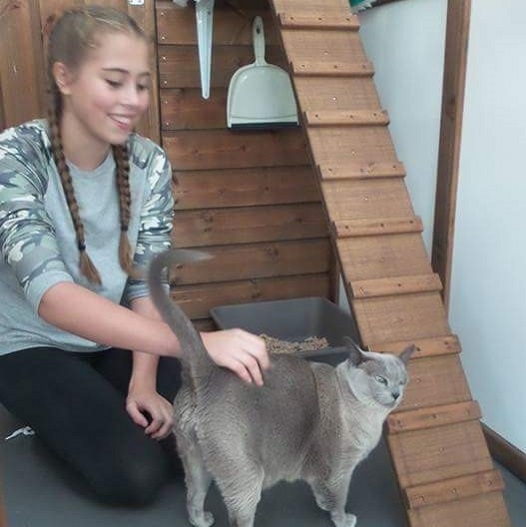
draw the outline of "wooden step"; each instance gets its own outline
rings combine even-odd
[[[351,30],[355,31],[359,29],[360,25],[358,17],[352,14],[344,15],[328,15],[321,12],[315,13],[304,13],[296,14],[281,12],[278,16],[278,21],[283,29],[309,29],[332,30]]]
[[[368,347],[371,351],[382,352],[399,353],[403,351],[408,345],[416,345],[416,352],[412,355],[413,359],[428,357],[433,357],[445,355],[457,354],[461,353],[461,346],[457,335],[443,335],[445,336],[420,339],[415,339],[408,341],[387,342],[379,343],[368,343]]]
[[[355,281],[349,283],[350,288],[355,299],[375,298],[388,296],[409,294],[414,293],[437,292],[442,291],[442,286],[439,274],[435,274],[403,276],[392,278],[385,278]]]
[[[472,420],[481,418],[481,411],[477,402],[473,400],[454,404],[429,407],[420,409],[394,413],[389,416],[387,422],[388,433],[393,434],[426,428],[430,428],[453,423]]]
[[[348,62],[326,62],[304,61],[294,61],[290,64],[293,75],[302,76],[312,76],[343,77],[372,77],[374,74],[374,68],[371,62],[352,63]]]
[[[428,484],[404,488],[403,495],[407,508],[414,509],[426,506],[461,500],[461,499],[486,493],[504,490],[504,482],[502,476],[499,471],[495,470],[486,471],[440,481]]]
[[[336,238],[344,238],[370,236],[376,236],[392,234],[411,233],[419,233],[423,232],[423,223],[421,217],[410,217],[406,218],[389,218],[374,220],[342,220],[333,222],[332,231]]]
[[[306,126],[384,126],[388,125],[390,121],[387,112],[383,110],[376,111],[374,110],[342,111],[336,110],[326,110],[322,111],[310,111],[304,112],[305,122]]]
[[[432,483],[442,480],[460,477],[474,473],[493,470],[493,464],[488,452],[484,436],[478,420],[464,422],[388,435],[387,440],[393,455],[393,464],[400,483],[403,488]]]
[[[462,499],[414,509],[409,509],[408,514],[411,527],[512,527],[511,523],[501,491],[480,494]]]
[[[343,165],[318,165],[318,172],[321,179],[329,181],[344,179],[358,179],[381,178],[403,178],[406,174],[403,163],[399,162],[387,162],[355,163],[350,162]]]

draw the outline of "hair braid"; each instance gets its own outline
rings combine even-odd
[[[91,282],[100,285],[101,281],[99,273],[86,251],[86,247],[84,227],[80,218],[78,202],[75,197],[73,183],[69,169],[63,151],[59,122],[59,115],[61,108],[61,100],[57,90],[54,88],[51,95],[52,98],[50,107],[49,116],[50,137],[52,154],[59,174],[66,199],[75,231],[79,253],[79,264],[81,273]]]
[[[135,272],[133,264],[132,253],[127,233],[129,225],[131,202],[131,194],[129,182],[129,157],[126,143],[125,145],[115,145],[112,147],[116,164],[116,180],[119,198],[121,231],[119,247],[119,256],[120,264],[124,271],[129,275],[134,276]]]
[[[108,6],[89,5],[67,10],[58,18],[51,16],[46,27],[46,32],[49,36],[48,49],[48,73],[51,92],[49,117],[52,152],[61,180],[75,230],[80,257],[80,271],[90,282],[101,284],[100,275],[86,252],[84,228],[80,218],[78,204],[75,197],[72,179],[64,156],[60,128],[62,113],[62,97],[53,74],[53,64],[62,63],[72,72],[78,71],[91,51],[100,45],[99,37],[106,34],[119,33],[133,35],[148,41],[148,38],[137,22],[126,13]],[[130,218],[131,196],[128,177],[129,173],[129,159],[126,145],[112,146],[116,165],[121,225],[119,252],[119,258],[122,268],[129,274],[133,272],[132,253],[127,234]]]

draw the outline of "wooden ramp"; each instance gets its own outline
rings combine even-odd
[[[398,159],[388,130],[389,116],[381,107],[372,78],[375,70],[366,57],[360,40],[358,19],[350,13],[348,0],[270,0],[290,68],[313,164],[317,169],[325,208],[346,288],[364,345],[374,350],[401,351],[407,344],[416,343],[419,350],[410,364],[411,381],[402,406],[387,421],[387,438],[411,527],[502,527],[511,525],[502,494],[503,482],[490,457],[481,428],[479,406],[472,398],[459,358],[460,346],[457,338],[451,334],[440,294],[440,279],[432,270],[422,237],[422,222],[414,213],[404,180],[404,168]]]

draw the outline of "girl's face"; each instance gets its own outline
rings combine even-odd
[[[103,147],[110,145],[123,144],[148,106],[149,100],[150,76],[148,64],[148,50],[146,42],[140,37],[125,33],[107,33],[99,38],[97,47],[89,51],[85,60],[76,71],[70,72],[61,64],[55,74],[56,80],[63,97],[63,121],[64,133],[75,134],[77,143],[90,144]]]

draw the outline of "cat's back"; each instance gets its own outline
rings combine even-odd
[[[200,427],[203,436],[209,441],[228,441],[232,443],[232,448],[253,453],[259,457],[262,464],[269,468],[269,472],[284,477],[288,476],[281,471],[290,473],[291,468],[306,450],[319,422],[320,414],[316,380],[310,363],[295,356],[276,355],[272,357],[270,369],[265,372],[263,386],[248,385],[229,371],[217,368],[206,382],[206,392],[199,403]]]

